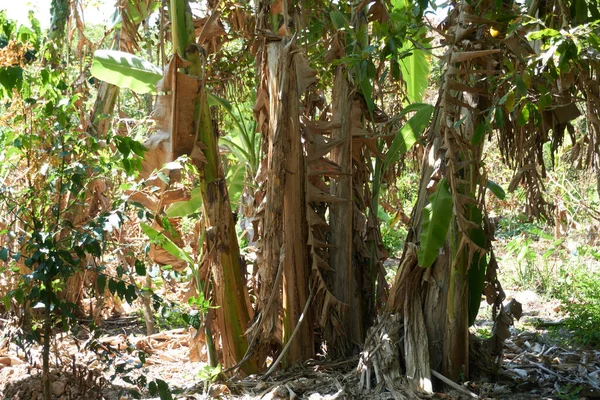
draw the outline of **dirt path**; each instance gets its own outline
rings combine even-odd
[[[210,384],[200,379],[199,372],[205,364],[189,362],[190,334],[184,329],[176,329],[149,336],[141,335],[135,321],[130,318],[122,320],[108,320],[106,334],[96,339],[81,332],[79,337],[60,335],[53,349],[53,361],[60,360],[61,371],[53,374],[52,389],[57,399],[129,399],[136,398],[129,392],[137,387],[142,398],[153,398],[145,388],[148,382],[159,380],[167,382],[175,398],[192,399],[221,397],[226,398],[290,399],[294,398],[317,399],[392,399],[391,394],[380,390],[377,386],[367,393],[359,391],[358,377],[354,372],[359,358],[336,362],[313,362],[276,374],[264,382],[254,377]],[[600,398],[600,351],[588,349],[570,349],[560,345],[560,334],[550,332],[551,326],[560,320],[557,302],[545,301],[531,291],[516,292],[507,290],[508,299],[515,298],[523,304],[523,316],[512,329],[512,336],[506,343],[503,367],[498,377],[482,377],[462,384],[464,388],[483,398],[516,399],[560,398]],[[5,325],[0,356],[0,394],[3,399],[40,399],[40,375],[41,355],[39,346],[31,346],[26,353],[14,344],[9,344],[10,329]],[[483,302],[480,317],[473,330],[484,335],[490,328],[487,306]],[[455,390],[433,396],[438,399],[469,398]],[[146,353],[145,363],[141,363],[138,354],[141,349]]]

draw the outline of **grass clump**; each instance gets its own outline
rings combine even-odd
[[[567,314],[563,324],[571,333],[576,342],[583,345],[596,346],[600,345],[600,310],[600,280],[596,274],[580,269],[573,278],[568,288],[564,289],[559,297],[561,301],[563,311]]]

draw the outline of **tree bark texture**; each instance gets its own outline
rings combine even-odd
[[[350,343],[361,344],[364,340],[364,331],[361,311],[362,307],[352,259],[353,245],[353,217],[354,205],[352,197],[353,184],[352,179],[352,129],[350,117],[352,102],[351,88],[347,78],[347,71],[345,67],[339,65],[336,69],[332,96],[333,106],[333,119],[341,124],[339,128],[332,130],[332,140],[340,140],[340,144],[331,150],[331,160],[340,166],[342,174],[331,180],[331,194],[342,200],[331,204],[330,209],[331,243],[333,247],[330,250],[330,264],[334,271],[334,278],[333,293],[341,301],[347,304],[352,311],[341,316],[348,343],[343,343],[342,347],[349,347]],[[336,335],[338,341],[343,338]],[[334,350],[336,345],[332,343]]]

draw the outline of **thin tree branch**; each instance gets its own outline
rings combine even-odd
[[[267,379],[275,370],[278,365],[281,361],[283,357],[287,352],[301,325],[312,301],[314,293],[313,287],[311,286],[310,293],[302,313],[298,320],[297,324],[288,341],[278,357],[273,363],[268,370],[260,379],[263,380]]]
[[[431,374],[439,379],[451,387],[470,397],[470,398],[479,399],[480,397],[476,394],[466,389],[458,384],[447,378],[443,375],[436,371],[432,369]]]

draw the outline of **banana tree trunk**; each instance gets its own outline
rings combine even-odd
[[[293,44],[283,39],[266,45],[264,77],[267,83],[269,125],[265,137],[268,143],[267,155],[266,184],[267,205],[264,217],[264,235],[262,241],[264,261],[262,268],[264,278],[262,298],[266,299],[277,295],[278,286],[273,286],[280,268],[283,278],[283,330],[282,345],[292,340],[285,360],[288,365],[314,357],[314,351],[312,318],[309,312],[300,319],[309,294],[309,273],[307,241],[307,223],[305,211],[305,168],[301,142],[299,120],[298,87],[295,68],[291,51]],[[266,336],[276,328],[277,308],[271,305],[270,309],[262,309],[267,320],[263,330],[263,342],[270,340]],[[291,336],[300,322],[295,338]]]
[[[404,351],[407,379],[412,389],[425,392],[432,392],[431,368],[454,380],[469,376],[469,307],[478,307],[481,291],[477,294],[477,281],[484,279],[486,266],[482,266],[489,243],[483,231],[483,205],[486,183],[482,162],[483,139],[475,136],[476,128],[486,130],[484,114],[488,107],[486,82],[477,71],[482,68],[491,71],[496,62],[492,57],[500,51],[483,43],[472,52],[472,36],[479,26],[474,23],[470,25],[462,22],[476,20],[483,10],[472,8],[464,2],[459,2],[451,14],[445,39],[451,47],[445,56],[447,65],[440,89],[438,103],[429,135],[423,163],[417,203],[413,211],[407,243],[391,292],[387,308],[389,312],[402,314],[404,318]],[[442,201],[449,205],[444,214],[452,213],[444,230],[446,239],[432,248],[427,248],[431,232],[442,229],[439,224],[444,215],[436,214],[436,209]],[[469,300],[470,290],[475,290],[474,300]],[[473,274],[481,269],[483,275]],[[462,49],[464,45],[471,46],[468,50]],[[440,193],[446,193],[444,201]]]
[[[288,66],[288,71],[281,74],[288,74],[287,86],[280,99],[282,113],[278,115],[281,123],[275,132],[275,136],[284,136],[285,143],[283,151],[286,156],[284,167],[285,175],[283,211],[284,244],[285,254],[283,273],[283,344],[290,342],[289,351],[286,355],[286,365],[292,365],[314,357],[313,319],[310,308],[306,308],[309,297],[310,268],[308,263],[306,203],[305,192],[306,168],[302,149],[300,129],[298,84],[295,65],[292,60],[294,55],[280,58],[281,68]],[[285,43],[281,43],[283,54],[287,52]]]
[[[251,334],[256,340],[257,352],[267,355],[279,349],[285,352],[282,358],[284,365],[291,365],[314,357],[313,316],[307,305],[311,301],[309,294],[310,270],[308,245],[308,226],[306,212],[306,168],[300,129],[300,109],[299,98],[302,90],[296,70],[297,57],[301,57],[288,30],[281,33],[280,39],[270,34],[268,39],[262,36],[280,17],[269,13],[270,1],[266,0],[258,2],[257,34],[260,38],[257,60],[257,71],[259,81],[254,111],[258,128],[262,133],[265,157],[257,178],[262,196],[266,196],[264,209],[259,217],[261,229],[259,268],[258,273],[260,285],[257,301],[258,323],[254,326]],[[291,2],[284,0],[280,11],[284,21],[290,21],[288,10]],[[277,336],[280,324],[280,310],[283,314],[281,339]]]
[[[221,341],[223,364],[225,368],[233,366],[242,360],[248,348],[245,332],[251,319],[249,297],[243,281],[239,247],[225,178],[219,155],[217,136],[214,130],[205,85],[202,55],[198,52],[194,39],[194,25],[188,0],[171,0],[170,7],[174,46],[179,56],[190,64],[185,67],[186,74],[176,73],[180,66],[176,56],[172,59],[172,72],[165,77],[165,82],[170,79],[172,84],[171,105],[172,118],[170,122],[171,147],[175,153],[188,153],[198,169],[206,229],[205,238],[206,252],[212,274],[212,287],[217,308],[216,312]],[[246,374],[258,372],[256,358],[252,357],[240,367]]]
[[[331,194],[342,201],[331,203],[330,210],[331,242],[332,246],[330,250],[330,265],[335,271],[335,277],[333,287],[333,293],[339,300],[346,304],[352,312],[345,313],[342,317],[348,343],[336,343],[342,342],[344,337],[332,334],[332,351],[344,353],[349,350],[351,344],[362,344],[364,340],[364,325],[363,312],[365,308],[362,296],[362,290],[358,287],[357,276],[358,272],[353,262],[353,225],[354,217],[352,162],[352,122],[350,118],[353,99],[352,90],[347,78],[348,72],[344,66],[336,67],[332,98],[334,120],[339,123],[339,128],[332,131],[332,139],[341,141],[340,145],[333,148],[331,152],[331,160],[341,167],[342,173],[331,181]]]

